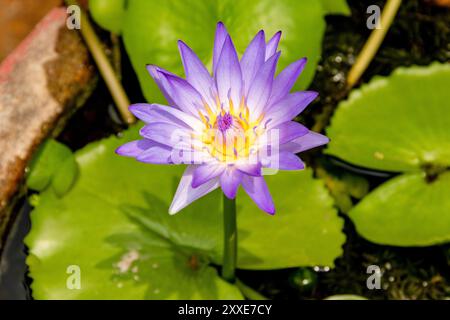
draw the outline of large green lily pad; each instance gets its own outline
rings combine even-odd
[[[322,40],[325,27],[324,15],[333,13],[344,14],[350,13],[345,0],[302,0],[257,1],[251,0],[193,0],[177,1],[138,0],[128,1],[126,8],[116,0],[111,3],[112,9],[101,7],[105,0],[95,0],[91,6],[94,11],[94,18],[103,26],[117,33],[117,28],[121,26],[126,48],[140,81],[141,86],[148,101],[163,103],[164,99],[145,68],[146,64],[155,64],[177,74],[183,74],[182,65],[178,53],[177,40],[181,39],[193,48],[203,62],[212,65],[212,50],[215,28],[218,21],[224,21],[236,45],[238,51],[243,52],[250,41],[260,29],[264,29],[268,38],[278,31],[282,31],[280,67],[285,67],[290,63],[303,57],[308,57],[309,62],[296,88],[306,88],[313,78],[316,66],[320,58]],[[105,23],[105,21],[114,21],[120,8],[124,8],[123,22]]]
[[[273,216],[262,214],[255,204],[247,197],[242,189],[238,195],[238,216],[241,255],[239,255],[239,267],[247,269],[271,269],[291,267],[320,265],[325,266],[334,266],[333,260],[342,254],[342,246],[345,241],[345,235],[341,232],[343,225],[343,220],[339,218],[336,211],[333,207],[333,201],[322,181],[312,178],[312,170],[308,169],[303,171],[281,172],[276,175],[265,177],[275,202],[277,213]]]
[[[377,78],[361,88],[352,92],[348,100],[343,102],[339,105],[331,125],[326,131],[331,140],[326,152],[356,165],[374,169],[403,172],[420,170],[425,165],[450,166],[450,110],[447,106],[450,99],[449,85],[450,81],[450,64],[434,64],[428,67],[400,68],[389,77]]]
[[[426,67],[401,68],[388,78],[378,78],[352,93],[349,100],[340,104],[328,132],[331,142],[326,152],[356,165],[380,170],[404,172],[401,176],[395,178],[382,185],[359,203],[349,214],[354,222],[359,233],[373,242],[401,246],[421,246],[441,243],[450,240],[450,201],[448,201],[450,156],[450,110],[447,106],[450,99],[450,92],[447,87],[450,82],[450,65],[436,64]]]
[[[90,145],[76,154],[81,173],[72,190],[62,198],[47,190],[40,195],[37,208],[32,212],[32,231],[25,240],[30,249],[29,263],[34,297],[40,299],[136,299],[140,298],[181,299],[207,298],[214,299],[242,298],[237,288],[223,281],[211,265],[221,263],[222,233],[221,192],[217,191],[201,199],[174,216],[168,215],[168,209],[183,168],[179,166],[160,166],[144,164],[114,154],[114,150],[125,142],[138,138],[138,126],[124,133],[121,139],[114,137]],[[273,217],[258,210],[244,194],[240,194],[238,218],[239,232],[239,267],[247,269],[270,269],[304,265],[333,265],[333,261],[341,252],[341,247],[345,239],[341,232],[342,224],[325,189],[320,182],[313,179],[309,171],[269,177],[279,212]],[[66,287],[67,269],[71,265],[79,266],[81,271],[81,290],[71,290]]]
[[[354,222],[358,232],[371,241],[382,244],[402,246],[418,245],[423,246],[446,242],[450,240],[450,201],[449,197],[450,191],[450,171],[440,175],[438,179],[432,183],[427,183],[424,173],[412,173],[401,175],[392,179],[375,190],[350,212],[350,217]]]

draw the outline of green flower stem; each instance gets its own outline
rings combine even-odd
[[[227,281],[231,283],[235,283],[235,271],[237,259],[237,233],[236,210],[236,201],[228,199],[224,194],[223,198],[223,202],[224,228],[224,247],[223,256],[222,277]]]
[[[135,122],[135,118],[128,109],[130,102],[112,66],[103,50],[101,43],[96,34],[85,12],[81,9],[81,18],[80,16],[81,27],[80,31],[90,51],[105,82],[121,115],[122,118],[126,123],[131,124]],[[68,6],[72,5],[76,5],[81,8],[76,0],[65,0],[65,2]]]
[[[376,54],[384,39],[394,19],[401,4],[402,0],[388,0],[381,15],[380,22],[381,29],[375,29],[371,34],[357,58],[355,63],[348,74],[347,85],[347,89],[350,90],[359,80],[362,75],[365,71]]]
[[[249,299],[250,300],[270,300],[255,290],[251,288],[243,283],[238,279],[236,282],[236,285],[239,289],[245,298]]]

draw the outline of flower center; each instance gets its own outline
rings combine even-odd
[[[232,125],[233,123],[233,118],[229,112],[228,112],[223,115],[220,114],[217,118],[216,121],[216,125],[218,129],[219,130],[223,132],[227,131]]]
[[[205,109],[199,112],[200,117],[205,125],[205,129],[199,138],[208,152],[219,161],[227,163],[232,163],[240,159],[247,158],[251,152],[251,148],[264,130],[260,124],[260,119],[254,122],[250,123],[249,109],[245,104],[243,99],[238,107],[234,106],[230,99],[230,106],[226,110],[217,98],[218,113],[213,112],[209,106],[205,103]]]

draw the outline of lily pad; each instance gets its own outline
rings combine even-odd
[[[350,15],[351,12],[349,7],[348,6],[346,1],[326,0],[320,0],[326,12],[328,12],[334,14]]]
[[[260,29],[264,29],[268,38],[280,30],[284,31],[280,49],[283,53],[280,60],[280,67],[285,67],[290,63],[303,57],[308,57],[309,62],[296,88],[306,88],[312,80],[321,52],[321,47],[325,24],[324,15],[334,13],[347,14],[349,10],[345,0],[300,1],[296,0],[263,1],[245,0],[236,1],[232,0],[213,1],[205,0],[167,1],[147,0],[130,0],[123,13],[123,21],[112,24],[104,21],[118,21],[114,17],[118,16],[114,8],[118,8],[116,0],[110,9],[104,8],[98,9],[98,4],[106,1],[96,0],[93,15],[95,20],[101,25],[115,32],[120,24],[126,48],[138,76],[147,101],[163,103],[164,99],[145,68],[146,64],[154,64],[178,74],[183,73],[176,42],[181,39],[190,45],[199,56],[202,61],[209,65],[212,65],[212,50],[215,28],[218,21],[224,21],[238,49],[242,53],[253,37]]]
[[[450,64],[434,64],[428,67],[400,68],[389,77],[377,78],[361,88],[352,92],[348,100],[343,102],[339,105],[331,125],[326,131],[331,140],[326,152],[354,164],[365,167],[380,170],[404,172],[421,170],[423,166],[430,165],[446,167],[450,165],[450,109],[446,107],[450,99],[450,92],[448,88],[450,81]]]
[[[324,299],[325,300],[369,300],[366,298],[361,296],[348,294],[342,294],[340,295],[336,295],[330,296]]]
[[[276,175],[265,177],[276,205],[277,213],[273,216],[263,214],[241,189],[238,195],[238,220],[240,252],[243,252],[238,257],[239,267],[246,269],[274,269],[291,267],[320,265],[325,266],[334,266],[334,259],[342,254],[342,246],[345,241],[345,235],[341,232],[343,225],[343,220],[339,218],[336,211],[333,207],[333,200],[324,186],[323,181],[312,178],[312,170],[308,169],[303,171],[281,172]]]
[[[180,237],[187,246],[195,247],[183,252],[173,243],[171,238],[162,236],[159,230],[151,230],[136,218],[136,207],[148,208],[148,213],[157,215],[153,222],[156,226],[163,212],[168,218],[167,207],[182,168],[159,166],[149,166],[116,156],[113,151],[122,143],[116,138],[111,138],[100,143],[94,143],[76,154],[76,158],[81,168],[80,177],[72,190],[62,199],[57,198],[54,192],[47,190],[41,194],[38,207],[32,213],[33,229],[25,240],[31,251],[28,262],[33,280],[33,296],[37,299],[138,299],[146,298],[215,299],[229,299],[242,298],[238,289],[219,278],[215,270],[204,261],[194,270],[188,263],[192,257],[205,250],[213,248],[216,237],[199,239],[200,245],[189,239],[189,234],[201,234],[197,224],[180,226]],[[218,225],[213,222],[200,201],[187,208],[172,224],[171,236],[176,237],[175,227],[189,217],[196,217],[204,222],[203,229],[208,234],[216,234]],[[80,290],[68,288],[66,283],[71,275],[65,272],[71,266],[79,266],[81,286]],[[127,139],[137,135],[136,130],[125,135]],[[151,191],[158,196],[149,197],[146,191]],[[220,202],[206,199],[205,203],[212,204]],[[147,205],[150,198],[152,206]],[[164,209],[159,208],[162,201]]]
[[[212,265],[221,263],[222,243],[222,230],[221,193],[217,191],[201,199],[174,216],[168,215],[168,208],[183,169],[183,166],[162,166],[143,164],[131,159],[116,156],[113,151],[122,143],[138,138],[138,125],[125,133],[121,139],[114,137],[92,144],[77,153],[76,158],[80,168],[80,175],[71,191],[61,199],[48,189],[42,193],[37,206],[32,213],[32,231],[25,240],[30,249],[29,263],[34,297],[38,299],[143,299],[194,299],[198,298],[231,299],[242,297],[238,289],[222,280]],[[247,269],[269,269],[312,264],[332,265],[334,260],[341,252],[341,246],[345,239],[341,232],[342,224],[322,183],[313,179],[310,171],[297,174],[278,175],[269,178],[279,210],[276,216],[272,217],[260,211],[242,193],[238,202],[239,248],[239,267]],[[67,267],[79,266],[81,273],[81,290],[67,289]],[[293,199],[283,200],[283,193]]]
[[[107,29],[114,33],[119,34],[121,33],[123,18],[126,8],[127,4],[127,0],[89,0],[89,10],[95,20],[102,28]]]
[[[401,175],[390,180],[372,192],[348,214],[354,222],[358,232],[371,241],[382,244],[401,246],[423,246],[446,242],[450,240],[450,200],[448,196],[450,192],[450,172],[442,173],[433,183],[427,183],[424,173],[412,173]]]
[[[326,152],[357,165],[379,170],[404,172],[404,174],[391,180],[377,188],[350,211],[349,215],[354,222],[359,233],[366,238],[376,243],[403,246],[421,246],[437,244],[450,240],[450,202],[448,201],[450,156],[450,110],[446,107],[450,98],[448,87],[450,80],[450,65],[434,64],[428,67],[416,67],[398,70],[389,78],[379,78],[353,92],[348,100],[339,106],[328,132],[331,142]]]
[[[32,160],[27,177],[27,186],[31,189],[37,191],[44,191],[50,184],[57,196],[61,196],[68,192],[74,183],[78,173],[78,167],[72,152],[68,147],[52,139],[48,139],[38,150]]]

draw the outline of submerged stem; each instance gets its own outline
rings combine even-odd
[[[112,66],[103,50],[101,43],[96,34],[85,12],[81,9],[81,14],[80,18],[81,22],[81,33],[90,51],[105,82],[121,115],[122,119],[127,123],[130,124],[134,123],[136,119],[134,117],[128,109],[130,102],[119,80],[118,79]],[[64,0],[68,6],[72,5],[76,5],[81,8],[76,0]]]
[[[235,283],[235,272],[237,257],[237,233],[236,210],[236,204],[235,199],[231,200],[224,195],[223,198],[224,231],[224,247],[223,256],[222,277],[227,281],[231,283]]]
[[[347,89],[351,89],[358,81],[376,54],[388,31],[394,19],[401,4],[402,0],[388,0],[381,15],[380,22],[380,28],[373,31],[362,49],[348,75],[347,84]]]

